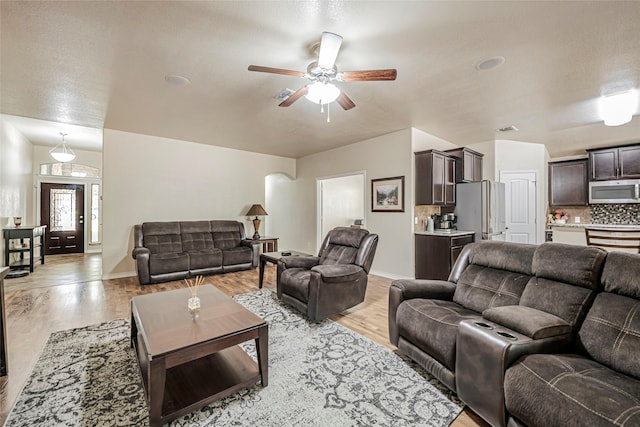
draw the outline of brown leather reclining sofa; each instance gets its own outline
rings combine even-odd
[[[501,242],[483,241],[466,246],[447,281],[423,280],[397,280],[391,284],[389,296],[389,323],[390,341],[451,389],[475,412],[493,426],[640,425],[640,255],[617,252],[608,253],[599,248],[547,243],[538,246]]]
[[[244,226],[241,222],[228,220],[202,221],[148,222],[134,226],[134,248],[131,254],[136,261],[136,268],[140,283],[145,284],[178,280],[195,276],[229,272],[257,268],[259,259],[259,241],[246,238]]]

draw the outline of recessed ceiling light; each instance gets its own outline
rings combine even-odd
[[[165,76],[165,81],[170,84],[178,86],[186,86],[190,84],[191,82],[189,79],[183,76],[172,74]]]
[[[502,133],[515,131],[519,131],[519,129],[515,126],[511,125],[509,126],[497,129],[497,131]]]
[[[497,68],[505,63],[505,58],[501,56],[498,56],[487,59],[481,61],[476,64],[476,69],[480,71],[485,71]]]

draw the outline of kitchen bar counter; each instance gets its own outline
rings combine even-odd
[[[433,232],[421,231],[415,232],[416,235],[442,236],[449,236],[454,237],[475,234],[475,231],[452,230],[448,231],[442,230],[434,230]]]

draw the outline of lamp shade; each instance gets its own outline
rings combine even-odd
[[[253,204],[250,208],[248,212],[247,211],[246,216],[264,216],[268,215],[266,211],[264,209],[260,204]]]

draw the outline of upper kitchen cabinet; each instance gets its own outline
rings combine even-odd
[[[588,150],[589,154],[589,167],[590,171],[589,178],[592,181],[640,178],[640,145],[636,145],[624,146],[593,150]]]
[[[580,159],[574,160],[548,163],[549,179],[549,202],[550,206],[584,206],[588,204],[588,159]]]
[[[448,150],[444,152],[456,158],[456,182],[468,182],[481,181],[483,173],[483,154],[464,147]]]
[[[456,169],[455,158],[436,150],[427,150],[415,153],[415,201],[416,205],[455,205],[455,173]]]

